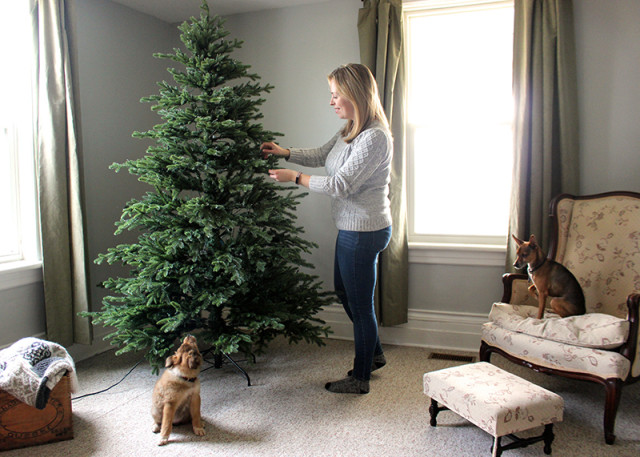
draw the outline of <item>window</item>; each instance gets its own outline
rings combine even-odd
[[[0,227],[0,267],[10,262],[25,261],[37,261],[39,257],[36,203],[33,130],[32,69],[31,27],[28,7],[30,2],[20,1],[16,2],[1,2],[0,7],[0,41],[3,45],[3,61],[10,66],[10,71],[0,71],[0,87],[3,87],[3,100],[0,106],[0,213],[4,219]]]
[[[512,54],[513,38],[513,1],[489,1],[434,0],[405,3],[405,28],[408,62],[407,130],[409,221],[409,242],[487,245],[506,245],[512,166],[513,144]]]

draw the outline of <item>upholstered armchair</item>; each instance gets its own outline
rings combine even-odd
[[[640,380],[639,331],[640,277],[640,193],[624,192],[612,192],[589,196],[560,195],[551,202],[550,213],[554,227],[548,257],[566,266],[580,282],[585,296],[587,311],[585,315],[562,318],[547,311],[541,320],[536,319],[537,301],[527,293],[527,276],[523,274],[507,274],[503,275],[504,293],[501,303],[494,303],[487,323],[483,325],[480,357],[481,361],[489,361],[492,353],[498,353],[513,362],[539,372],[602,384],[605,388],[604,431],[606,444],[614,444],[614,424],[623,386]]]

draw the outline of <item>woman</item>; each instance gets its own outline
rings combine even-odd
[[[371,371],[383,367],[386,362],[378,335],[378,328],[374,308],[374,295],[378,254],[388,245],[391,234],[391,217],[388,193],[393,145],[387,119],[380,102],[376,82],[368,68],[360,64],[348,64],[335,69],[328,77],[331,94],[331,104],[339,118],[347,120],[345,126],[325,145],[316,149],[283,148],[271,141],[260,146],[264,155],[271,154],[285,158],[290,162],[310,167],[325,166],[328,176],[309,175],[289,169],[269,170],[269,176],[279,182],[292,182],[332,197],[332,215],[338,229],[335,251],[334,282],[335,290],[353,324],[355,348],[354,366],[345,379],[327,383],[325,387],[331,392],[363,394],[368,393]]]

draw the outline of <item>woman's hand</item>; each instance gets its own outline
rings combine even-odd
[[[289,150],[281,147],[277,144],[273,142],[263,142],[260,148],[263,158],[265,158],[269,155],[273,155],[281,157],[289,158],[290,154]]]
[[[273,179],[278,182],[295,182],[296,177],[298,172],[288,169],[274,169],[269,171],[269,176]]]

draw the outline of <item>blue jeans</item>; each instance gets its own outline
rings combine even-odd
[[[347,314],[353,323],[355,350],[355,357],[353,371],[353,377],[362,381],[369,381],[371,374],[371,368],[374,356],[383,353],[378,334],[378,327],[374,307],[374,293],[376,281],[378,254],[386,248],[389,242],[392,230],[391,226],[381,230],[370,232],[363,232],[339,230],[335,250],[334,283],[335,290]]]

